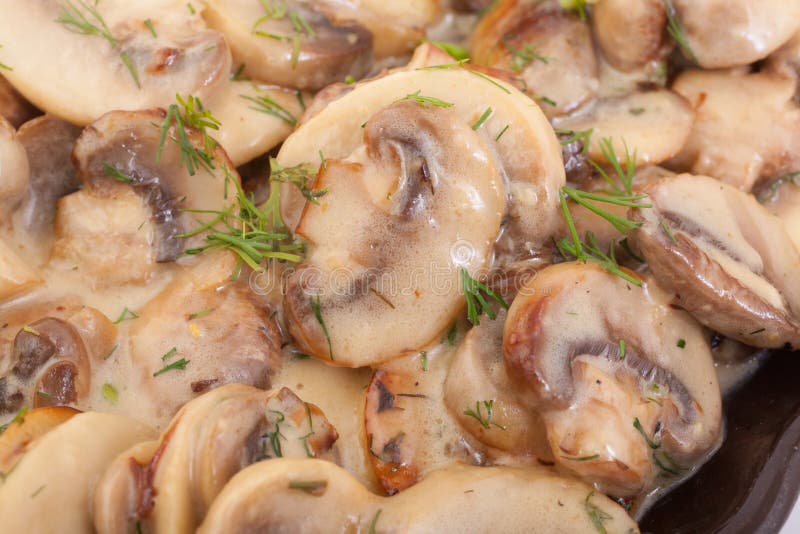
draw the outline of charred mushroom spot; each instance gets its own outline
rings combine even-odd
[[[203,393],[219,383],[220,381],[219,377],[213,379],[209,379],[197,381],[192,382],[190,386],[193,393]]]

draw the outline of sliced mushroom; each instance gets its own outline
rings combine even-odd
[[[173,120],[163,145],[160,143],[161,131],[159,127],[165,120],[165,113],[162,109],[132,112],[117,111],[106,114],[86,128],[77,141],[73,154],[80,180],[89,194],[102,198],[117,197],[122,191],[131,189],[141,196],[151,210],[151,220],[155,228],[154,247],[155,259],[160,262],[173,261],[181,255],[186,245],[180,235],[195,228],[199,224],[213,218],[213,214],[185,213],[187,209],[214,211],[222,211],[226,206],[226,192],[229,180],[238,180],[234,167],[221,147],[217,144],[210,153],[210,169],[198,164],[191,172],[185,161],[187,157],[178,141],[179,134]],[[197,131],[187,126],[185,132],[189,150],[205,150],[203,136]]]
[[[43,435],[21,459],[0,485],[0,511],[3,515],[3,530],[10,532],[91,532],[93,527],[89,505],[98,479],[113,459],[124,450],[142,441],[154,438],[154,431],[132,418],[104,413],[83,413],[74,416]]]
[[[50,233],[55,218],[57,201],[62,197],[78,190],[80,183],[77,178],[75,168],[71,160],[71,155],[76,141],[81,133],[81,129],[51,115],[44,115],[26,123],[19,129],[19,138],[26,151],[30,165],[30,184],[23,204],[20,209],[22,226],[43,241]]]
[[[757,193],[757,199],[772,213],[780,218],[784,223],[785,227],[797,250],[800,251],[800,175],[794,173],[789,175],[777,178]]]
[[[520,398],[543,416],[553,456],[557,464],[615,496],[632,496],[685,473],[701,461],[720,443],[722,425],[720,392],[712,358],[702,330],[687,313],[670,308],[669,297],[651,282],[639,287],[592,264],[566,263],[546,268],[521,289],[508,312],[503,341],[506,368]]]
[[[557,0],[538,1],[528,0],[502,0],[481,18],[473,34],[471,42],[471,56],[476,64],[502,68],[516,72],[527,83],[527,91],[549,117],[559,116],[574,110],[594,97],[598,89],[598,69],[589,25],[580,19],[575,12],[564,10]]]
[[[672,0],[676,16],[684,30],[685,38],[699,65],[705,68],[724,68],[750,64],[764,58],[789,40],[800,28],[800,3],[782,0]]]
[[[403,357],[377,368],[366,392],[365,416],[366,446],[375,475],[386,494],[393,495],[414,485],[436,470],[451,465],[463,462],[481,466],[487,463],[486,449],[461,431],[456,421],[448,412],[442,398],[442,393],[453,352],[444,347]]]
[[[312,4],[334,21],[353,21],[367,28],[373,34],[373,45],[375,56],[380,59],[389,56],[399,56],[410,54],[420,41],[424,40],[427,28],[438,22],[442,14],[442,8],[438,0],[408,0],[400,1],[368,0],[299,0],[307,4]]]
[[[205,391],[232,382],[267,388],[280,366],[280,334],[270,312],[248,288],[245,280],[231,281],[235,266],[233,254],[226,251],[205,258],[190,270],[181,273],[162,291],[137,312],[138,317],[128,323],[130,342],[130,374],[128,387],[145,394],[152,403],[152,416],[158,419],[169,418],[185,403]]]
[[[295,91],[243,81],[230,81],[221,85],[217,91],[207,103],[208,107],[221,124],[218,131],[214,131],[214,137],[224,148],[233,163],[238,167],[271,150],[281,143],[293,130],[303,114],[304,100],[309,95]]]
[[[453,356],[444,387],[444,401],[450,413],[464,429],[484,444],[515,457],[515,464],[524,463],[526,457],[532,457],[542,462],[552,462],[544,428],[541,418],[518,401],[509,387],[509,380],[503,362],[502,337],[506,315],[505,310],[500,310],[495,321],[483,321],[468,332]],[[498,456],[490,452],[489,456]]]
[[[604,528],[611,532],[639,532],[636,524],[621,507],[606,497],[594,494],[588,485],[558,477],[544,470],[457,466],[435,472],[409,490],[391,498],[373,495],[347,472],[333,464],[317,460],[278,459],[253,465],[238,473],[223,490],[213,504],[198,533],[205,534],[224,531],[232,533],[280,531],[302,526],[303,532],[318,533],[334,531],[469,532],[527,532],[534,524],[537,532],[548,533],[563,532],[566,524],[576,531],[593,532],[593,518],[602,513]]]
[[[332,459],[334,452],[331,448],[339,435],[317,407],[304,402],[288,389],[265,391],[238,384],[230,384],[205,394],[184,406],[161,436],[157,445],[137,446],[116,458],[99,482],[94,494],[94,526],[100,534],[133,531],[137,528],[155,532],[188,533],[194,532],[203,519],[208,508],[231,477],[252,463],[275,457]]]
[[[449,110],[455,112],[468,126],[474,126],[490,106],[491,114],[475,131],[492,155],[492,159],[508,186],[510,227],[520,234],[520,241],[524,248],[540,248],[561,225],[558,207],[558,190],[564,181],[563,166],[558,142],[540,111],[531,105],[530,100],[510,86],[479,72],[457,67],[438,70],[397,72],[356,86],[351,92],[331,103],[290,136],[282,146],[278,159],[281,165],[288,166],[319,161],[319,151],[328,159],[341,159],[349,156],[363,144],[363,125],[378,111],[394,102],[415,93],[454,104]],[[281,212],[287,225],[295,229],[306,200],[292,184],[283,184],[281,191]]]
[[[491,245],[499,231],[505,189],[483,141],[451,110],[427,109],[413,102],[398,102],[371,116],[364,129],[365,149],[343,161],[328,160],[317,181],[317,187],[328,191],[318,205],[308,205],[296,231],[309,243],[309,261],[289,278],[285,307],[291,331],[301,348],[318,357],[353,367],[382,361],[427,344],[450,324],[462,306],[462,296],[454,291],[440,291],[424,273],[437,269],[450,284],[458,284],[461,267],[474,274],[477,269],[486,265]],[[381,287],[380,278],[386,272],[397,288]],[[372,327],[368,332],[355,326],[371,319]],[[398,242],[415,243],[413,248],[398,250]],[[452,249],[464,241],[464,258]],[[428,319],[422,327],[417,319],[422,312]],[[367,237],[366,230],[379,229]],[[460,158],[465,152],[473,157]]]
[[[663,48],[663,39],[667,23],[667,18],[661,0],[601,0],[593,6],[591,21],[594,35],[606,59],[616,68],[626,71],[642,67],[648,62],[658,58]]]
[[[38,110],[34,107],[18,93],[8,81],[0,73],[0,116],[4,118],[14,127],[18,128],[24,123],[39,114]]]
[[[29,163],[23,146],[19,141],[15,129],[0,115],[0,214],[0,223],[15,208],[22,198],[29,184]]]
[[[712,178],[685,174],[672,178],[666,178],[645,190],[652,208],[633,210],[632,217],[644,224],[630,236],[660,284],[674,294],[676,304],[690,312],[701,322],[713,330],[752,346],[778,349],[787,343],[796,348],[800,346],[800,287],[796,279],[800,266],[800,256],[780,220],[771,214],[752,197]]]
[[[351,22],[340,24],[328,19],[316,3],[299,0],[288,0],[278,5],[265,4],[243,0],[210,0],[203,15],[210,26],[225,34],[237,63],[245,64],[249,74],[258,80],[283,86],[309,90],[318,90],[335,81],[342,81],[348,74],[358,79],[368,72],[372,57],[372,34],[362,27]]]
[[[3,59],[14,70],[3,73],[12,85],[39,108],[76,124],[87,124],[108,111],[120,109],[143,109],[171,104],[176,94],[191,94],[205,99],[229,75],[231,63],[230,51],[222,34],[207,29],[199,14],[190,12],[183,1],[131,2],[123,0],[107,0],[98,4],[47,0],[19,9],[14,0],[2,0],[0,9],[5,15],[0,22],[0,34],[4,36]],[[90,25],[109,36],[82,33],[78,26],[62,22],[70,17],[79,21],[81,14]],[[46,40],[32,44],[38,35],[48,35]],[[145,21],[151,21],[152,33]],[[194,11],[202,11],[202,4]]]
[[[37,408],[24,413],[20,412],[7,426],[0,436],[0,480],[4,480],[13,470],[24,455],[35,446],[41,437],[79,413],[79,411],[68,407],[59,406],[53,407]]]
[[[97,197],[84,190],[71,194],[59,200],[55,226],[55,237],[50,264],[66,270],[77,270],[93,289],[100,290],[127,284],[145,285],[157,271],[156,255],[153,246],[156,234],[156,225],[151,222],[151,210],[132,189],[122,187],[109,197]]]
[[[716,177],[747,192],[757,185],[762,179],[796,171],[800,165],[800,108],[793,100],[795,81],[766,73],[748,74],[722,71],[710,72],[692,70],[683,72],[676,80],[672,88],[691,102],[696,112],[696,119],[690,136],[684,149],[670,165],[678,170]]]
[[[610,97],[597,100],[570,116],[557,118],[553,121],[555,128],[579,131],[592,129],[591,139],[588,151],[589,158],[597,162],[610,163],[602,148],[603,139],[611,139],[615,153],[621,162],[625,164],[625,147],[634,155],[638,166],[658,164],[678,154],[684,146],[692,131],[694,112],[684,98],[668,90],[644,91],[620,97]]]

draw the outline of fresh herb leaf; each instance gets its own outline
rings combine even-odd
[[[457,327],[458,329],[457,321],[454,321],[446,333],[443,339],[447,344],[451,346],[455,346],[455,344],[457,333]]]
[[[0,63],[0,69],[4,69],[9,71],[13,71],[13,68],[1,62]],[[0,48],[4,47],[2,46],[4,45],[0,45]]]
[[[492,113],[492,108],[488,107],[479,118],[473,125],[472,128],[473,131],[477,131],[484,123],[488,119]]]
[[[125,307],[116,321],[113,322],[113,324],[118,324],[124,321],[124,320],[135,319],[139,317],[139,315]]]
[[[28,411],[28,407],[21,407],[17,412],[12,420],[8,423],[0,426],[0,434],[6,431],[8,427],[15,423],[22,425],[24,422],[24,418]]]
[[[683,339],[679,339],[677,342],[677,347],[682,349],[685,348],[686,344],[686,341]]]
[[[273,99],[266,95],[255,97],[247,95],[240,95],[240,97],[255,104],[255,106],[251,106],[250,109],[276,117],[294,127],[297,123],[297,119],[288,110]]]
[[[467,317],[471,324],[476,325],[480,324],[479,317],[484,311],[491,320],[496,319],[496,314],[487,301],[485,297],[489,297],[502,307],[508,309],[508,305],[503,298],[485,285],[471,277],[466,269],[461,267],[461,279],[462,289],[465,295],[467,304]]]
[[[505,427],[496,423],[492,422],[494,400],[485,400],[483,401],[476,401],[475,409],[474,410],[470,408],[464,411],[463,414],[473,418],[479,422],[483,428],[487,429],[487,430],[494,426],[503,430],[507,430]],[[484,416],[483,411],[484,407],[486,411],[486,415]]]
[[[659,225],[664,232],[676,246],[678,242],[671,229],[668,225],[663,219],[659,218]]]
[[[311,308],[317,321],[318,321],[322,329],[328,345],[329,350],[329,354],[331,361],[334,361],[334,355],[332,349],[331,338],[322,316],[321,309],[320,300],[320,296],[316,294],[316,300],[312,297],[309,298]]]
[[[158,37],[151,19],[147,18],[144,22],[145,25],[148,29],[154,38]]]
[[[469,53],[467,49],[461,46],[452,43],[441,41],[433,41],[432,44],[444,51],[448,54],[454,59],[458,61],[463,61],[469,59]]]
[[[699,63],[698,59],[690,45],[686,36],[684,28],[678,17],[677,12],[671,0],[663,0],[664,9],[667,16],[667,28],[668,32],[683,51],[688,58],[695,63]]]
[[[211,175],[215,168],[212,155],[217,143],[209,136],[207,129],[219,130],[220,122],[204,107],[200,99],[190,95],[185,101],[180,95],[176,94],[177,104],[173,104],[168,107],[166,117],[160,126],[161,134],[156,155],[156,163],[160,162],[162,152],[168,135],[180,148],[182,162],[191,176],[195,175],[197,168],[202,168]],[[187,127],[195,128],[203,136],[203,148],[197,148],[189,139],[187,132]],[[176,136],[170,135],[170,129],[174,126]]]
[[[320,496],[324,494],[328,484],[328,480],[293,480],[289,482],[289,489],[295,489],[300,490],[315,496]]]
[[[102,387],[102,394],[105,400],[112,404],[118,404],[119,395],[117,389],[113,385],[109,383],[105,383]]]
[[[309,201],[316,205],[319,205],[318,199],[327,193],[327,189],[314,190],[308,185],[315,180],[317,173],[316,169],[305,163],[289,167],[280,166],[274,158],[270,158],[270,164],[271,170],[270,181],[275,182],[290,183],[296,186],[303,196]]]
[[[422,351],[420,352],[421,362],[421,366],[423,371],[428,371],[428,358],[427,351]]]
[[[649,447],[654,450],[660,448],[660,443],[655,442],[648,437],[645,431],[638,418],[635,418],[633,424],[634,428],[642,435],[646,442]]]
[[[517,73],[522,73],[524,69],[535,61],[539,61],[545,64],[548,64],[550,60],[555,59],[550,57],[546,57],[538,53],[535,48],[535,44],[527,44],[518,49],[509,44],[508,39],[504,39],[503,42],[504,47],[511,53],[512,57],[511,70]]]
[[[594,490],[587,495],[587,496],[584,502],[584,508],[590,520],[596,531],[600,534],[608,534],[604,524],[606,521],[611,519],[614,517],[609,514],[589,501],[594,495]]]
[[[162,361],[166,361],[176,354],[177,352],[177,348],[173,346],[170,350],[161,357]]]
[[[41,335],[39,331],[32,327],[28,325],[25,325],[21,330],[27,333],[38,337]]]
[[[565,146],[577,142],[582,142],[582,154],[586,155],[590,145],[591,136],[593,132],[593,129],[583,130],[559,129],[555,129],[555,134],[563,136],[569,136],[560,140],[560,145]]]
[[[437,98],[421,95],[421,91],[417,89],[417,91],[395,100],[395,102],[405,101],[407,100],[415,102],[425,107],[439,107],[448,108],[453,106],[455,104],[444,101]]]
[[[501,137],[505,134],[508,129],[509,129],[510,125],[507,124],[498,134],[495,138],[495,141],[499,141]]]
[[[154,378],[172,370],[185,370],[190,360],[186,360],[184,357],[164,367],[158,371],[153,374]]]
[[[599,458],[599,454],[595,454],[591,455],[578,457],[571,457],[563,455],[561,455],[562,458],[568,460],[572,461],[581,462],[591,461],[596,459]]]
[[[205,316],[209,314],[215,310],[215,308],[209,308],[190,314],[188,318],[190,320],[192,320],[197,319]]]
[[[377,524],[381,514],[382,513],[382,509],[378,509],[373,518],[370,524],[369,530],[369,534],[377,534]]]
[[[107,162],[103,162],[103,171],[105,175],[117,181],[124,183],[132,183],[132,178],[126,175],[120,171],[113,165]]]
[[[231,74],[230,80],[234,81],[246,81],[251,79],[245,74],[245,63],[241,63],[235,72]]]
[[[114,354],[118,347],[118,343],[117,345],[114,345],[114,346],[103,358],[104,361],[107,360]]]
[[[622,339],[620,339],[618,343],[619,352],[619,356],[618,356],[620,360],[624,360],[626,355],[626,342]]]

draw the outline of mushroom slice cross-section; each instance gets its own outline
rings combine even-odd
[[[148,530],[181,533],[195,532],[209,506],[231,477],[250,464],[267,459],[281,457],[336,459],[332,447],[338,436],[318,407],[304,402],[288,389],[266,391],[239,384],[229,384],[207,393],[189,403],[180,410],[155,444],[129,450],[117,457],[99,482],[94,495],[94,524],[99,534],[134,531],[137,523]]]
[[[503,183],[484,141],[452,110],[405,101],[394,103],[374,114],[364,125],[364,145],[345,160],[327,160],[318,177],[315,188],[326,191],[316,204],[308,203],[296,231],[308,242],[308,259],[288,280],[285,309],[292,333],[302,349],[319,358],[342,365],[355,367],[380,362],[424,346],[447,327],[463,306],[463,296],[457,289],[462,269],[473,275],[487,264],[492,244],[499,233],[505,193]]]
[[[105,0],[101,2],[50,0],[26,4],[22,10],[15,0],[1,0],[0,9],[4,14],[0,22],[0,33],[4,39],[3,58],[14,70],[3,73],[12,85],[39,108],[75,124],[86,125],[110,110],[146,108],[169,105],[177,92],[205,98],[230,74],[231,55],[224,37],[218,32],[207,29],[199,13],[204,8],[199,5],[193,14],[184,1],[175,0],[148,0],[133,2],[125,0]],[[48,39],[31,44],[37,35],[47,35]]]
[[[722,428],[720,391],[711,354],[700,326],[685,312],[670,308],[668,295],[649,282],[638,288],[592,264],[566,263],[546,268],[522,288],[510,308],[505,325],[503,347],[507,372],[520,398],[543,416],[553,456],[558,464],[615,496],[632,496],[685,473],[718,445]]]
[[[454,466],[434,472],[413,488],[393,497],[380,497],[370,492],[345,470],[331,463],[312,459],[299,460],[286,458],[256,464],[243,470],[234,477],[217,497],[198,533],[207,534],[224,531],[233,534],[249,532],[268,532],[290,530],[301,523],[303,532],[318,533],[337,531],[370,532],[528,532],[534,524],[537,532],[548,534],[564,531],[566,524],[573,531],[593,532],[597,515],[602,514],[602,526],[610,532],[638,532],[636,525],[623,508],[604,496],[595,494],[588,485],[560,477],[542,469],[516,469],[501,467]]]
[[[278,85],[306,90],[318,90],[333,82],[342,81],[348,74],[358,79],[367,74],[372,58],[372,36],[369,31],[351,21],[341,24],[333,22],[326,17],[316,3],[290,0],[279,3],[262,3],[245,0],[210,0],[203,15],[211,26],[224,33],[237,63],[246,65],[247,72],[258,80]]]
[[[318,162],[320,151],[326,159],[345,159],[365,142],[363,125],[374,115],[399,99],[418,99],[423,103],[419,115],[428,115],[430,111],[451,111],[452,119],[472,127],[488,153],[489,163],[497,169],[505,185],[509,231],[519,236],[520,248],[541,248],[560,229],[561,221],[558,208],[560,187],[565,183],[564,170],[559,143],[545,117],[530,99],[510,85],[480,72],[452,65],[396,72],[355,86],[350,92],[331,102],[322,110],[301,125],[284,143],[278,155],[278,162],[286,167],[305,163]],[[281,212],[286,223],[292,229],[296,228],[306,200],[293,184],[281,184]],[[432,104],[424,105],[426,100],[450,107],[436,108]],[[441,139],[444,147],[449,140],[449,135]]]
[[[91,194],[100,197],[112,197],[123,188],[132,188],[150,208],[155,229],[154,248],[157,261],[173,261],[183,253],[186,243],[181,235],[212,219],[214,212],[222,212],[232,200],[226,200],[228,194],[233,197],[235,189],[228,181],[239,179],[223,149],[213,141],[209,152],[202,133],[186,125],[181,132],[173,121],[165,131],[163,125],[167,116],[163,110],[146,110],[137,112],[116,111],[105,114],[85,129],[77,141],[73,153],[80,180]],[[199,210],[207,213],[187,213],[186,210]]]
[[[795,348],[800,347],[800,285],[796,282],[800,268],[800,256],[780,219],[772,215],[751,196],[712,178],[683,174],[672,178],[665,178],[645,189],[653,208],[633,210],[632,217],[643,224],[631,234],[632,242],[647,261],[658,283],[675,295],[674,302],[711,329],[752,346],[777,349],[788,343]]]

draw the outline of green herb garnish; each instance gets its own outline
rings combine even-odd
[[[479,118],[473,125],[472,128],[473,131],[477,131],[484,123],[489,117],[492,113],[492,108],[488,107]]]
[[[102,387],[102,394],[105,400],[112,404],[117,404],[119,396],[117,389],[113,385],[109,383],[105,383]]]
[[[186,360],[184,357],[164,367],[158,371],[153,374],[154,378],[172,370],[185,370],[190,360]]]
[[[320,296],[316,294],[316,300],[312,297],[309,298],[310,305],[316,319],[319,323],[321,327],[326,338],[329,350],[329,354],[331,361],[334,361],[334,357],[332,349],[331,338],[322,316],[321,309],[320,300]]]
[[[587,496],[584,502],[584,508],[596,531],[600,534],[607,534],[607,531],[604,525],[605,521],[614,518],[612,516],[600,508],[590,502],[590,500],[594,494],[594,490],[587,495]]]
[[[406,101],[407,100],[415,102],[425,107],[439,107],[448,108],[453,106],[455,104],[444,101],[437,98],[421,95],[421,91],[417,89],[417,91],[395,100],[394,102]]]
[[[465,295],[467,304],[467,317],[471,324],[476,325],[480,324],[479,317],[484,311],[491,320],[496,319],[496,314],[487,301],[486,297],[490,298],[499,304],[503,308],[508,309],[509,305],[505,302],[503,298],[484,284],[471,277],[466,269],[461,267],[461,279],[462,289]]]
[[[473,418],[479,422],[483,428],[490,429],[492,425],[503,430],[507,430],[505,427],[496,423],[492,422],[494,400],[486,400],[482,401],[476,401],[475,409],[474,410],[470,408],[464,411],[463,414]],[[486,411],[486,416],[483,415],[483,411],[484,407]]]
[[[139,315],[126,307],[125,307],[116,321],[113,322],[113,324],[118,324],[125,320],[134,319],[138,318]]]
[[[240,95],[240,97],[249,101],[255,104],[255,106],[251,106],[250,109],[273,116],[282,120],[291,126],[295,126],[297,123],[297,119],[284,107],[270,97],[265,95],[256,97],[245,95]]]
[[[664,9],[667,16],[667,28],[668,32],[690,60],[695,63],[699,63],[697,57],[688,42],[684,28],[677,15],[677,12],[671,0],[663,0]]]

